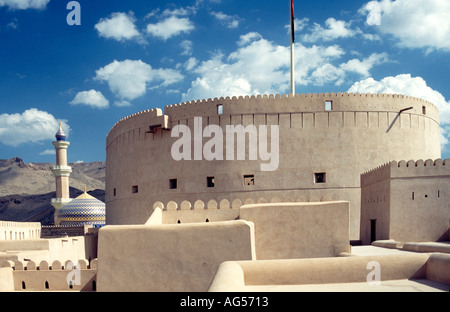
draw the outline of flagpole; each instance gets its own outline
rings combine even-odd
[[[295,60],[294,49],[294,44],[295,43],[291,42],[291,94],[294,95],[295,95],[295,73],[294,75],[295,69],[295,65],[294,58]]]
[[[294,53],[295,53],[294,49],[295,35],[294,22],[295,24],[294,15],[294,7],[293,0],[291,0],[291,93],[294,97],[295,93],[295,57]]]

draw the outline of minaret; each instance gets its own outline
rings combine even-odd
[[[56,166],[52,167],[52,171],[55,177],[56,185],[56,198],[52,198],[52,205],[55,209],[55,221],[54,219],[55,225],[59,225],[59,220],[57,220],[58,211],[65,205],[71,201],[69,190],[69,177],[72,172],[72,168],[67,165],[67,149],[70,143],[66,141],[66,136],[62,129],[60,121],[60,126],[58,131],[55,136],[57,141],[52,142],[56,150]]]

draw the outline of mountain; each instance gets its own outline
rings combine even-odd
[[[15,157],[11,159],[0,160],[0,220],[7,221],[17,221],[40,222],[45,225],[52,224],[53,220],[54,209],[51,205],[51,199],[55,197],[55,179],[51,170],[53,163],[25,163],[20,157]],[[91,163],[73,163],[69,164],[73,171],[70,177],[70,194],[71,198],[75,198],[83,192],[85,187],[89,194],[104,202],[106,169],[106,162],[93,162]]]

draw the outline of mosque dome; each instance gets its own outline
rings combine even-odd
[[[66,226],[79,226],[88,225],[101,226],[105,225],[105,203],[104,203],[90,195],[85,191],[83,194],[74,199],[64,206],[58,211],[57,217],[59,220],[61,225]]]
[[[59,141],[65,141],[66,139],[66,135],[62,129],[61,123],[60,121],[59,129],[55,136],[58,142]]]

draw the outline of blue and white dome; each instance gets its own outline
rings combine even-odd
[[[66,135],[62,129],[61,123],[60,121],[59,129],[55,136],[58,142],[59,141],[65,141],[66,139]]]
[[[84,193],[67,204],[60,209],[57,215],[61,225],[66,226],[81,226],[85,225],[104,226],[106,217],[105,211],[105,203],[104,203],[88,194],[87,195],[86,190]]]

